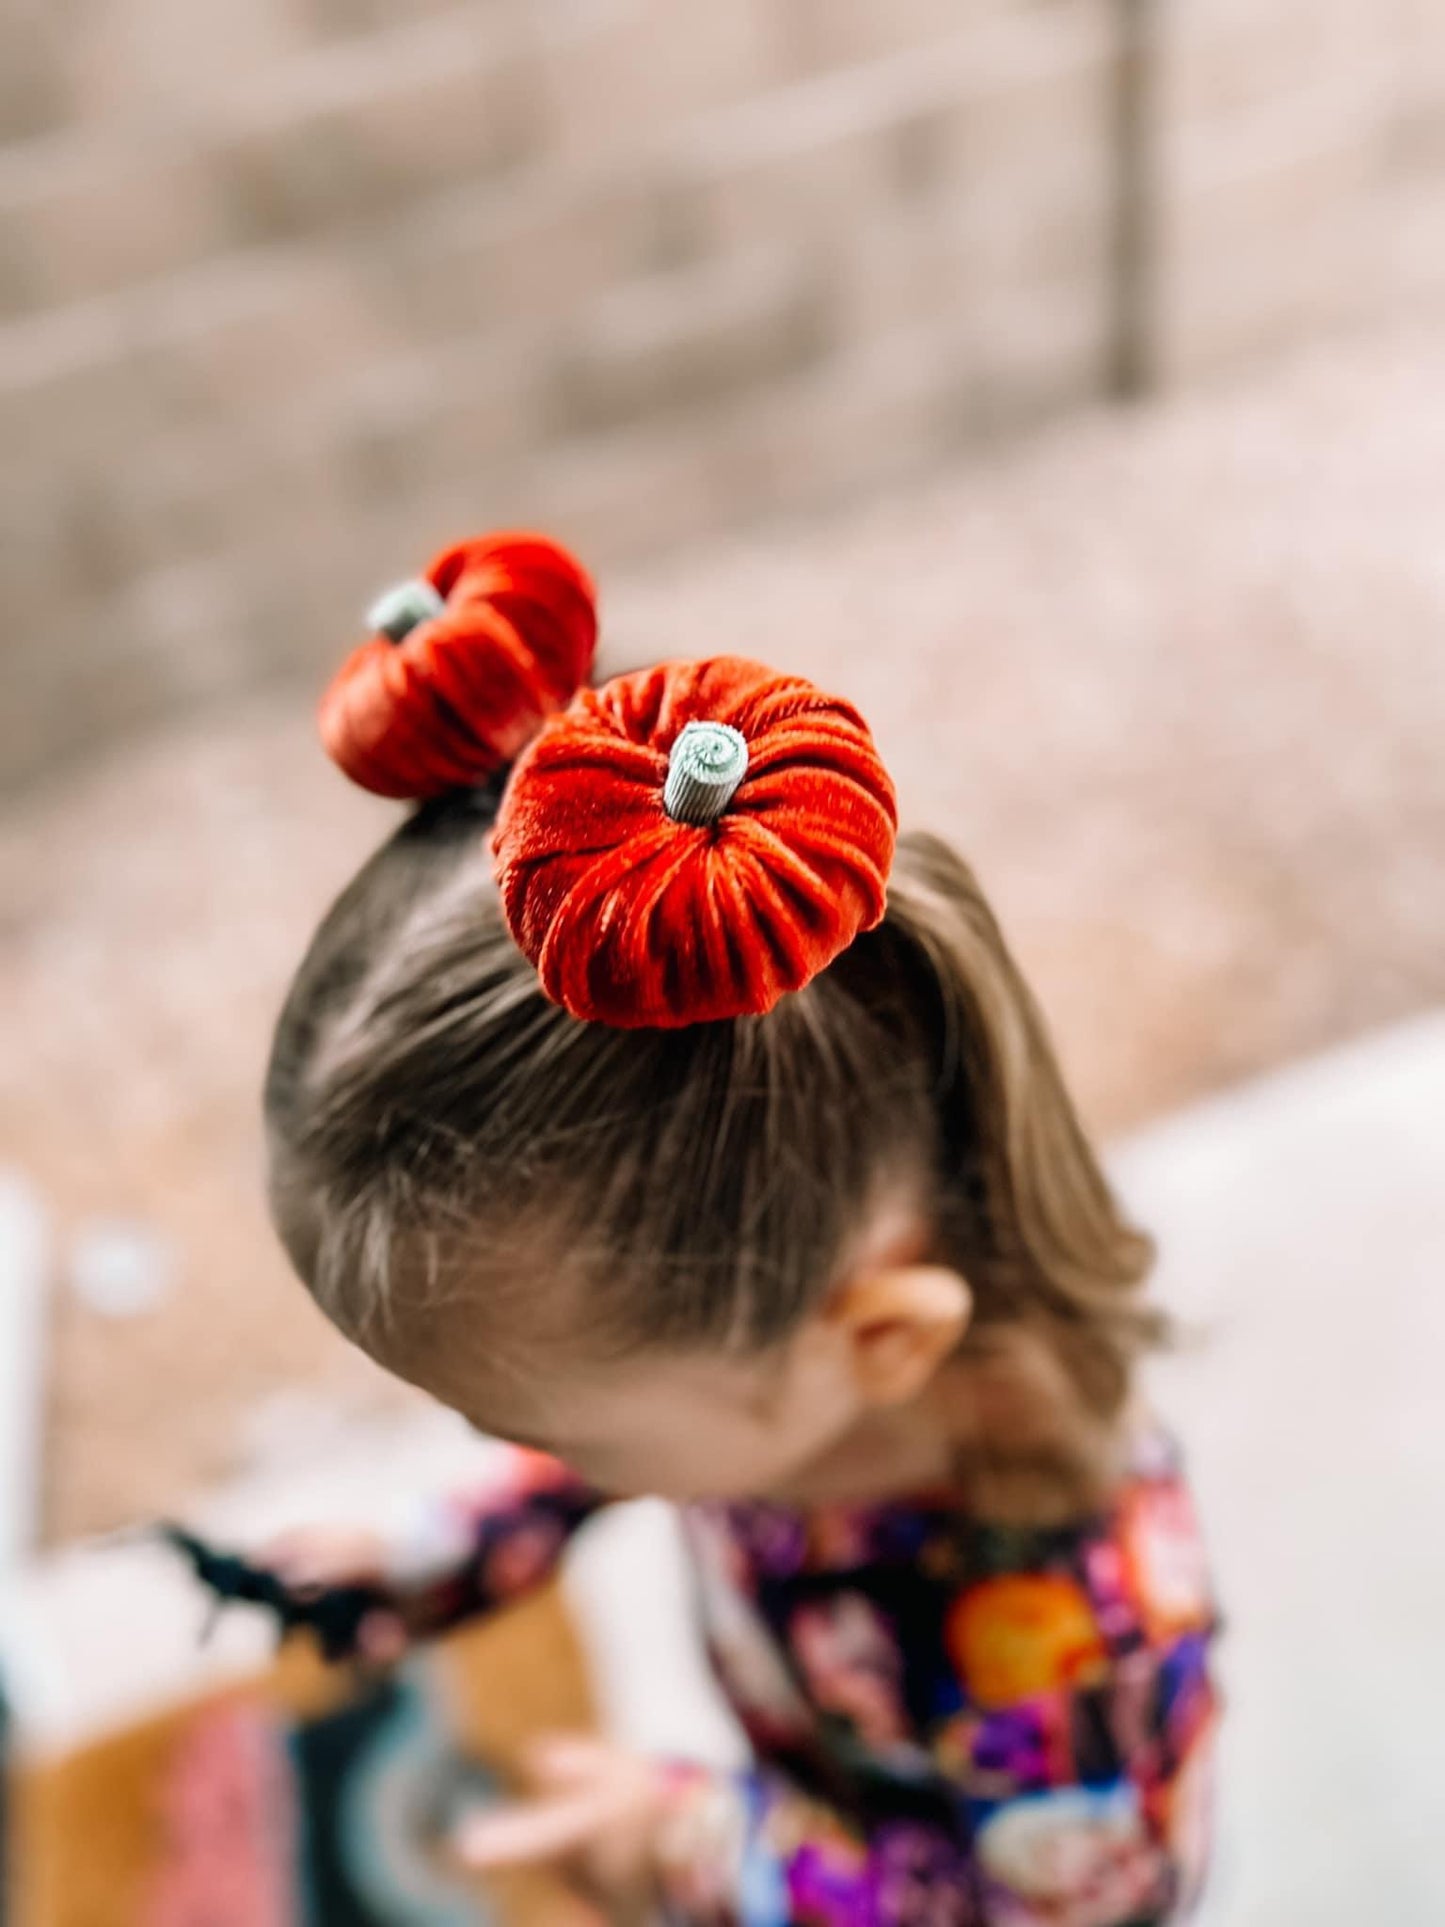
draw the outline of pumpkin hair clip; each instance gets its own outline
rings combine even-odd
[[[397,799],[420,800],[490,781],[510,764],[548,716],[562,707],[591,671],[597,632],[595,590],[588,574],[567,550],[543,535],[505,532],[465,540],[439,552],[420,576],[386,591],[367,612],[368,637],[345,661],[322,698],[318,726],[327,751],[353,781],[376,793]]]
[[[805,680],[738,657],[663,664],[585,691],[545,725],[510,775],[492,834],[495,871],[507,924],[550,996],[577,1017],[618,1027],[669,1028],[765,1013],[818,974],[883,914],[897,828],[894,788],[859,713]]]

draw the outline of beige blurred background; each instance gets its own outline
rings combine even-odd
[[[40,1529],[50,1539],[154,1514],[197,1487],[323,1444],[336,1423],[402,1399],[323,1327],[273,1249],[260,1201],[257,1091],[271,1017],[317,915],[393,818],[328,768],[310,732],[314,696],[372,592],[460,533],[536,520],[575,544],[602,575],[606,661],[739,648],[816,675],[857,699],[875,724],[912,820],[945,829],[977,860],[1054,1020],[1092,1120],[1112,1134],[1219,1086],[1445,998],[1445,548],[1445,8],[1420,0],[427,0],[98,0],[18,6],[0,26],[0,449],[4,694],[0,710],[0,1160],[41,1216],[46,1277]]]

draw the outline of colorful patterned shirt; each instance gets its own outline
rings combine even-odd
[[[980,1524],[945,1499],[800,1511],[758,1502],[698,1505],[684,1512],[712,1665],[756,1752],[756,1768],[734,1775],[682,1764],[666,1768],[671,1801],[660,1870],[667,1921],[722,1927],[1147,1927],[1185,1919],[1199,1893],[1209,1844],[1210,1766],[1217,1705],[1207,1659],[1216,1617],[1194,1509],[1171,1447],[1148,1438],[1105,1515],[1061,1529],[1021,1530]],[[434,1593],[426,1618],[439,1625],[525,1592],[551,1570],[572,1530],[603,1501],[553,1463],[520,1453],[510,1488],[461,1505],[470,1552]]]

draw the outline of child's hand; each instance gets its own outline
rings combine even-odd
[[[530,1750],[527,1763],[532,1795],[463,1822],[454,1840],[462,1861],[478,1870],[545,1864],[557,1867],[585,1897],[606,1909],[608,1919],[621,1922],[646,1919],[653,1900],[654,1851],[664,1812],[663,1779],[655,1763],[589,1735],[560,1734],[539,1739]]]
[[[271,1570],[285,1585],[302,1594],[349,1586],[385,1585],[388,1575],[388,1548],[383,1536],[364,1527],[317,1527],[293,1529],[260,1546],[252,1555],[257,1563]],[[387,1665],[402,1656],[409,1642],[401,1615],[380,1610],[367,1615],[358,1630],[357,1645],[361,1657],[377,1665]]]

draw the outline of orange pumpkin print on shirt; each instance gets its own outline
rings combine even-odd
[[[1045,1693],[1098,1683],[1107,1673],[1108,1655],[1087,1597],[1078,1583],[1061,1574],[1006,1574],[982,1582],[960,1596],[949,1610],[946,1633],[949,1650],[972,1702],[981,1709],[999,1709]]]

